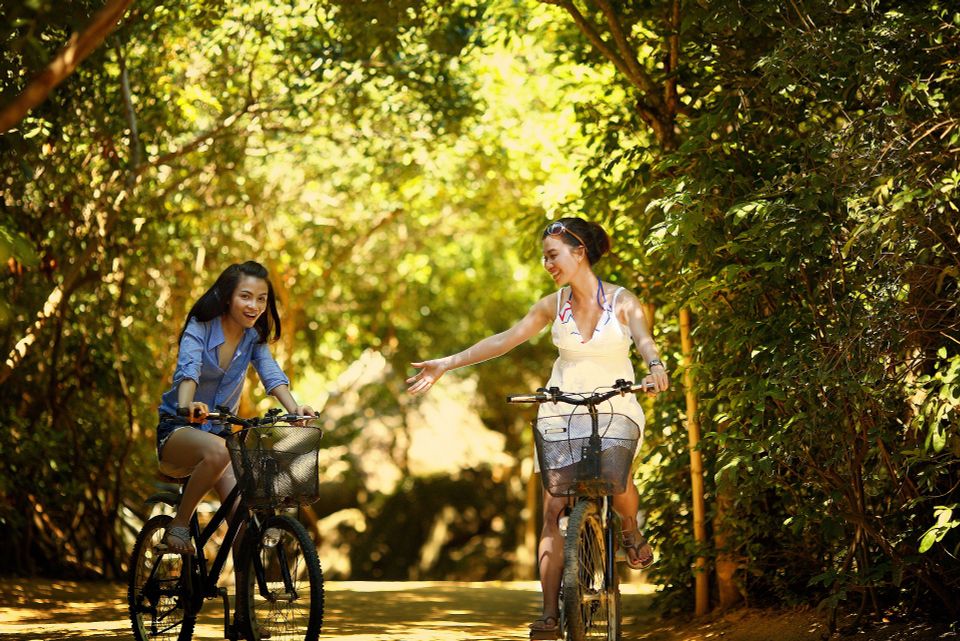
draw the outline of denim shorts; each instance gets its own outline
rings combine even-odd
[[[190,423],[186,417],[172,415],[165,413],[161,413],[159,422],[157,428],[157,455],[159,460],[164,445],[171,435],[179,429],[187,428],[200,429],[194,424]],[[226,437],[226,430],[222,428],[220,432],[210,432],[217,436]]]

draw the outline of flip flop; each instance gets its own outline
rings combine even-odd
[[[630,531],[626,530],[621,532],[622,543],[624,550],[624,560],[631,569],[638,570],[643,570],[648,568],[653,565],[655,560],[652,550],[643,535],[637,530]],[[633,549],[637,558],[637,562],[631,562],[631,558],[627,551]],[[641,551],[645,547],[651,550],[648,556],[644,556]]]
[[[196,550],[191,538],[189,528],[184,526],[169,526],[166,531],[161,543],[156,548],[164,550],[172,553],[184,555],[196,555]]]
[[[560,638],[560,634],[559,623],[557,617],[551,616],[541,616],[530,624],[530,640],[552,640]]]

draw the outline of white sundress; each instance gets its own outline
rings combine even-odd
[[[609,388],[619,379],[634,381],[635,374],[629,355],[632,339],[630,329],[618,321],[615,313],[617,300],[623,288],[619,287],[608,300],[605,295],[600,301],[603,311],[590,340],[584,341],[573,318],[571,294],[564,295],[564,288],[558,292],[557,314],[552,325],[552,340],[559,352],[546,387],[557,387],[564,392],[589,394],[600,388]],[[589,417],[571,420],[571,415],[588,415],[588,408],[562,403],[544,403],[539,406],[537,427],[545,441],[564,441],[570,438],[589,436],[591,430]],[[643,410],[634,394],[618,395],[597,407],[601,414],[599,427],[601,436],[624,438],[633,430],[621,422],[604,420],[604,413],[614,413],[624,415],[635,422],[640,431],[634,457],[642,440],[645,421]],[[577,452],[571,452],[571,464],[580,458]],[[535,471],[540,471],[539,457],[535,457]]]

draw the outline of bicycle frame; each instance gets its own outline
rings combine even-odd
[[[607,495],[600,497],[577,497],[574,504],[580,501],[598,501],[602,519],[601,523],[604,533],[604,544],[606,549],[604,573],[604,586],[611,586],[615,584],[616,570],[615,550],[617,549],[616,531],[614,527],[616,516],[613,506],[613,495]],[[601,440],[599,434],[599,416],[596,404],[589,404],[588,409],[591,420],[591,433],[588,445],[583,447],[581,463],[588,467],[591,477],[595,478],[599,476],[601,449]]]
[[[198,544],[196,557],[189,557],[189,574],[192,583],[195,578],[199,579],[200,592],[191,589],[191,604],[198,612],[204,599],[218,596],[217,584],[228,555],[242,526],[254,520],[240,497],[240,487],[238,483],[231,491],[221,504],[202,531],[199,526],[199,520],[196,513],[192,516],[190,526],[193,537]],[[201,552],[214,533],[229,518],[228,531],[208,570],[206,556]],[[232,517],[227,517],[234,504],[236,508]]]
[[[622,380],[617,380],[610,391],[585,395],[573,395],[562,392],[557,388],[540,389],[534,394],[509,395],[506,400],[511,403],[530,403],[561,402],[576,406],[586,406],[590,417],[591,431],[584,445],[582,440],[575,478],[580,479],[590,479],[601,483],[602,441],[599,431],[599,414],[598,405],[615,396],[643,390],[648,391],[656,388],[651,384],[635,384]],[[618,546],[616,519],[610,485],[604,487],[603,494],[590,492],[587,486],[578,483],[575,496],[568,496],[568,507],[574,511],[581,502],[591,502],[596,505],[603,534],[602,538],[605,549],[603,568],[603,585],[599,600],[610,599],[607,603],[607,632],[619,639],[621,620],[619,605],[615,552]],[[564,615],[564,599],[560,599],[561,627],[566,631],[569,624]],[[612,621],[608,608],[613,608]],[[571,634],[576,638],[578,633],[574,634],[571,627]],[[593,486],[598,491],[601,486]],[[572,539],[567,539],[567,546]]]
[[[142,641],[183,625],[182,633],[191,633],[206,599],[219,597],[223,598],[225,639],[251,638],[261,624],[250,608],[256,598],[272,603],[279,601],[295,601],[303,594],[309,594],[310,612],[309,625],[314,639],[322,624],[322,575],[315,552],[308,562],[308,592],[294,586],[300,580],[290,568],[288,559],[297,558],[310,540],[303,526],[290,516],[278,514],[275,505],[259,507],[257,503],[248,503],[243,483],[237,482],[202,528],[195,510],[188,524],[189,536],[197,551],[193,554],[179,554],[157,544],[160,528],[169,527],[170,515],[152,517],[138,536],[134,549],[128,598],[134,636]],[[218,406],[217,411],[206,414],[209,419],[241,426],[241,450],[247,428],[265,427],[310,420],[314,416],[281,415],[279,410],[271,410],[262,418],[242,419],[230,413],[227,408]],[[232,621],[227,588],[217,588],[229,554],[235,547],[238,551],[234,558],[236,582],[244,596],[243,608],[239,601]],[[147,504],[162,503],[177,511],[182,495],[182,485],[179,491],[164,490],[147,498]],[[223,539],[211,560],[203,551],[225,522],[228,527]],[[166,576],[165,564],[150,561],[154,554],[177,557],[176,575]],[[284,531],[290,534],[294,546],[292,554],[285,544],[278,545]],[[264,538],[275,526],[279,535],[275,542]],[[314,599],[319,599],[319,606],[314,606]]]

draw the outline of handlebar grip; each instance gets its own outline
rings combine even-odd
[[[506,399],[508,403],[539,403],[549,401],[549,396],[542,394],[517,394],[513,395],[508,395]]]
[[[206,420],[218,420],[224,418],[224,413],[221,411],[216,411],[212,412],[208,412],[206,416]],[[177,415],[181,417],[189,417],[189,407],[178,407],[176,411]]]
[[[647,383],[641,382],[635,384],[630,387],[630,391],[633,392],[652,390],[656,390],[656,386],[653,382]]]

